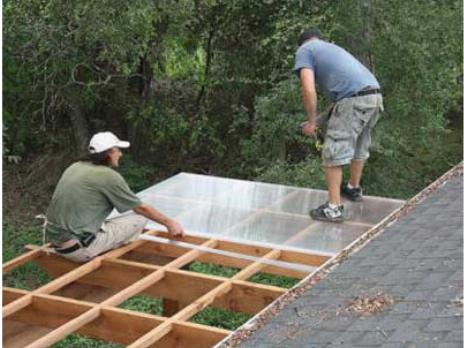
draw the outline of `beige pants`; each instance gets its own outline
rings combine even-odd
[[[79,263],[86,262],[102,253],[112,249],[117,248],[134,240],[138,239],[138,237],[143,230],[147,223],[147,219],[141,215],[134,213],[120,216],[105,221],[100,230],[97,232],[95,240],[87,247],[79,249],[69,254],[58,254],[66,258]]]

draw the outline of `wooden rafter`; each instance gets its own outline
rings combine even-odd
[[[205,347],[213,345],[228,335],[229,331],[191,323],[189,319],[208,305],[233,311],[255,314],[285,292],[283,288],[246,281],[255,274],[264,271],[276,274],[290,275],[302,278],[308,274],[261,263],[224,256],[208,254],[196,249],[187,250],[176,246],[142,241],[137,241],[98,257],[82,265],[77,264],[47,252],[45,247],[32,247],[31,251],[4,265],[4,270],[9,271],[29,261],[37,263],[56,279],[32,291],[3,288],[4,300],[3,321],[47,328],[41,337],[28,343],[27,347],[47,347],[74,332],[101,339],[118,342],[133,347],[170,347],[184,341],[192,347]],[[197,237],[187,237],[186,242],[221,250],[235,252],[269,260],[278,260],[319,267],[330,258],[326,255],[287,251]],[[138,294],[164,299],[164,317],[116,308],[124,301]],[[207,275],[180,269],[194,261],[207,262],[240,268],[239,272],[230,278]],[[93,287],[109,290],[103,297],[85,300],[88,290]],[[154,235],[167,236],[162,232],[150,231]],[[123,328],[131,326],[130,334]],[[163,261],[158,264],[152,263],[158,259]],[[8,336],[4,341],[8,347]]]

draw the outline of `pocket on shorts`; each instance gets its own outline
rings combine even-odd
[[[376,105],[361,103],[357,103],[353,105],[353,109],[354,119],[360,120],[362,123],[366,124],[370,119],[375,112],[377,108],[377,106]]]
[[[349,113],[345,112],[342,115],[339,108],[336,113],[333,114],[329,121],[322,153],[323,159],[327,161],[339,161],[351,156],[353,152],[351,142],[352,144],[351,126],[350,124],[352,121]]]

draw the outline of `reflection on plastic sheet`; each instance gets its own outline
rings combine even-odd
[[[366,197],[360,203],[344,202],[347,213],[348,221],[342,224],[316,222],[309,218],[308,211],[327,201],[327,193],[323,191],[208,176],[182,173],[138,193],[139,197],[165,214],[175,218],[181,223],[189,234],[210,235],[215,238],[251,242],[258,244],[274,245],[279,248],[294,248],[327,252],[337,252],[355,240],[364,232],[402,205],[403,201],[373,197]],[[163,227],[151,222],[148,227],[155,228]]]
[[[293,239],[286,242],[286,245],[300,248],[326,252],[331,252],[335,253],[342,249],[360,236],[369,229],[369,225],[358,225],[340,224],[317,222],[315,222]]]

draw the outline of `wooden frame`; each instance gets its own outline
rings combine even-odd
[[[28,291],[3,287],[4,306],[2,312],[4,321],[3,338],[4,347],[48,347],[74,332],[105,340],[112,341],[132,347],[211,347],[228,335],[230,331],[189,322],[190,318],[208,306],[252,314],[257,313],[287,291],[282,288],[254,283],[247,280],[252,276],[261,271],[303,279],[307,274],[302,272],[226,256],[210,254],[194,249],[188,250],[177,246],[145,241],[137,241],[98,257],[85,264],[77,264],[47,251],[46,247],[29,247],[30,251],[2,265],[4,273],[31,261],[38,264],[56,279],[34,290]],[[265,259],[276,260],[319,267],[331,257],[324,254],[294,252],[197,237],[185,237],[186,242],[221,250],[237,252]],[[138,294],[164,298],[163,317],[117,308],[121,303]],[[180,269],[194,261],[205,262],[240,268],[239,272],[229,279]],[[165,232],[149,231],[155,236],[168,237]],[[88,287],[98,287],[98,294],[87,291]]]

